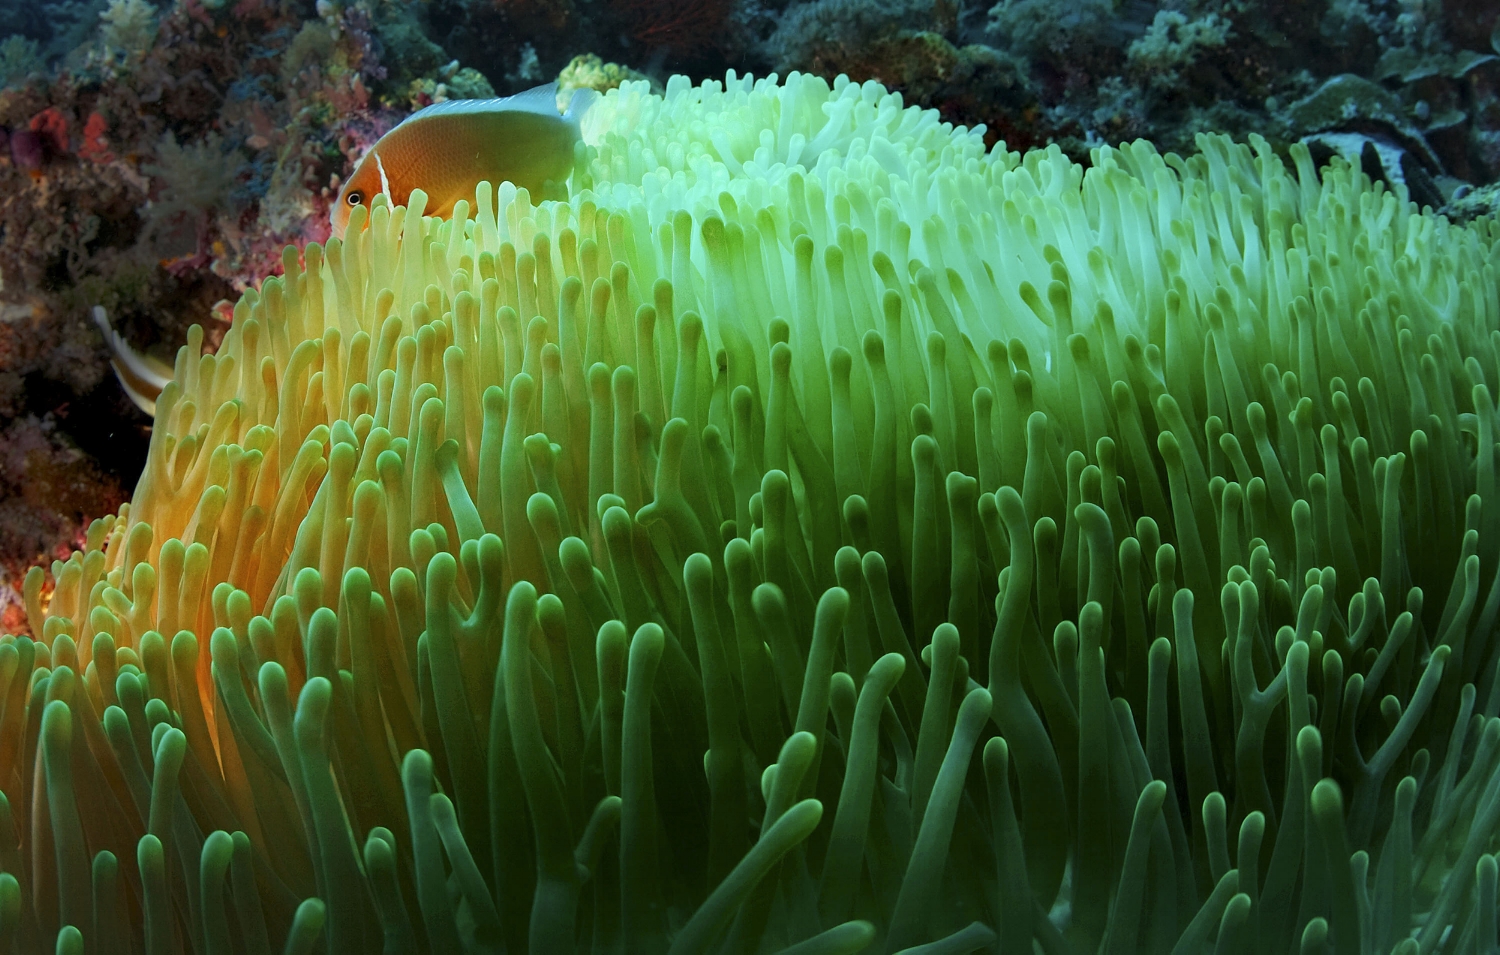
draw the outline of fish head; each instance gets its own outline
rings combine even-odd
[[[331,223],[333,236],[343,238],[353,209],[360,205],[369,206],[375,196],[384,193],[389,197],[389,190],[378,154],[372,150],[356,167],[352,175],[345,181],[331,210]]]

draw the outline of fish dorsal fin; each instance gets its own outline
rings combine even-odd
[[[507,108],[555,116],[561,113],[557,105],[557,85],[555,81],[517,93],[506,99]]]
[[[564,116],[576,125],[582,118],[602,97],[598,90],[586,87],[581,87],[573,90]]]
[[[407,117],[403,124],[425,119],[448,116],[459,116],[512,111],[533,113],[554,118],[561,118],[556,103],[556,83],[550,83],[506,97],[485,99],[456,99],[433,104]]]

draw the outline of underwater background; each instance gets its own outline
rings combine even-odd
[[[1500,948],[1500,16],[1493,0],[859,2],[855,0],[0,1],[0,955],[439,954],[1042,955],[1496,955]],[[516,176],[478,175],[503,154]]]
[[[101,305],[128,344],[170,362],[191,324],[202,323],[210,347],[223,332],[231,300],[279,267],[282,246],[328,238],[328,205],[358,156],[410,112],[441,99],[505,95],[549,81],[605,89],[632,78],[721,77],[726,69],[873,79],[955,124],[985,124],[985,141],[1023,150],[1053,143],[1084,164],[1093,145],[1148,139],[1161,150],[1190,154],[1198,133],[1262,134],[1278,151],[1303,140],[1319,163],[1338,153],[1455,221],[1495,211],[1500,201],[1500,6],[1488,0],[1002,0],[998,3],[913,0],[376,0],[297,2],[286,0],[3,0],[0,14],[0,631],[23,632],[20,577],[36,561],[64,556],[90,523],[127,499],[144,460],[150,420],[130,404],[110,372],[107,348],[88,310]]]

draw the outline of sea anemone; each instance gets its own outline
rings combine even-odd
[[[721,83],[623,84],[597,106],[563,200],[485,184],[445,222],[381,203],[357,210],[346,241],[286,250],[284,274],[243,295],[217,355],[190,339],[159,402],[148,464],[128,509],[91,527],[85,549],[26,580],[33,636],[0,641],[0,947],[30,951],[285,952],[1029,952],[1492,951],[1500,816],[1500,496],[1493,378],[1500,383],[1500,234],[1486,219],[1461,227],[1418,210],[1348,165],[1206,135],[1187,159],[1138,144],[1096,150],[1087,170],[1053,149],[1017,155],[869,83],[737,78]]]

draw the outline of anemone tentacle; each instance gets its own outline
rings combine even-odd
[[[1392,951],[1491,950],[1500,834],[1500,519],[1495,396],[1500,378],[1500,228],[1436,218],[1339,161],[1318,171],[1306,151],[1204,135],[1187,159],[1139,143],[1096,149],[1086,170],[1054,148],[1019,155],[868,83],[730,75],[721,83],[623,84],[589,114],[565,199],[485,184],[446,221],[378,200],[354,211],[346,238],[284,255],[285,273],[244,294],[217,355],[185,347],[160,398],[147,468],[129,506],[91,526],[85,548],[25,582],[32,637],[0,639],[0,948],[29,951],[131,938],[147,951],[417,952],[935,952]]]

